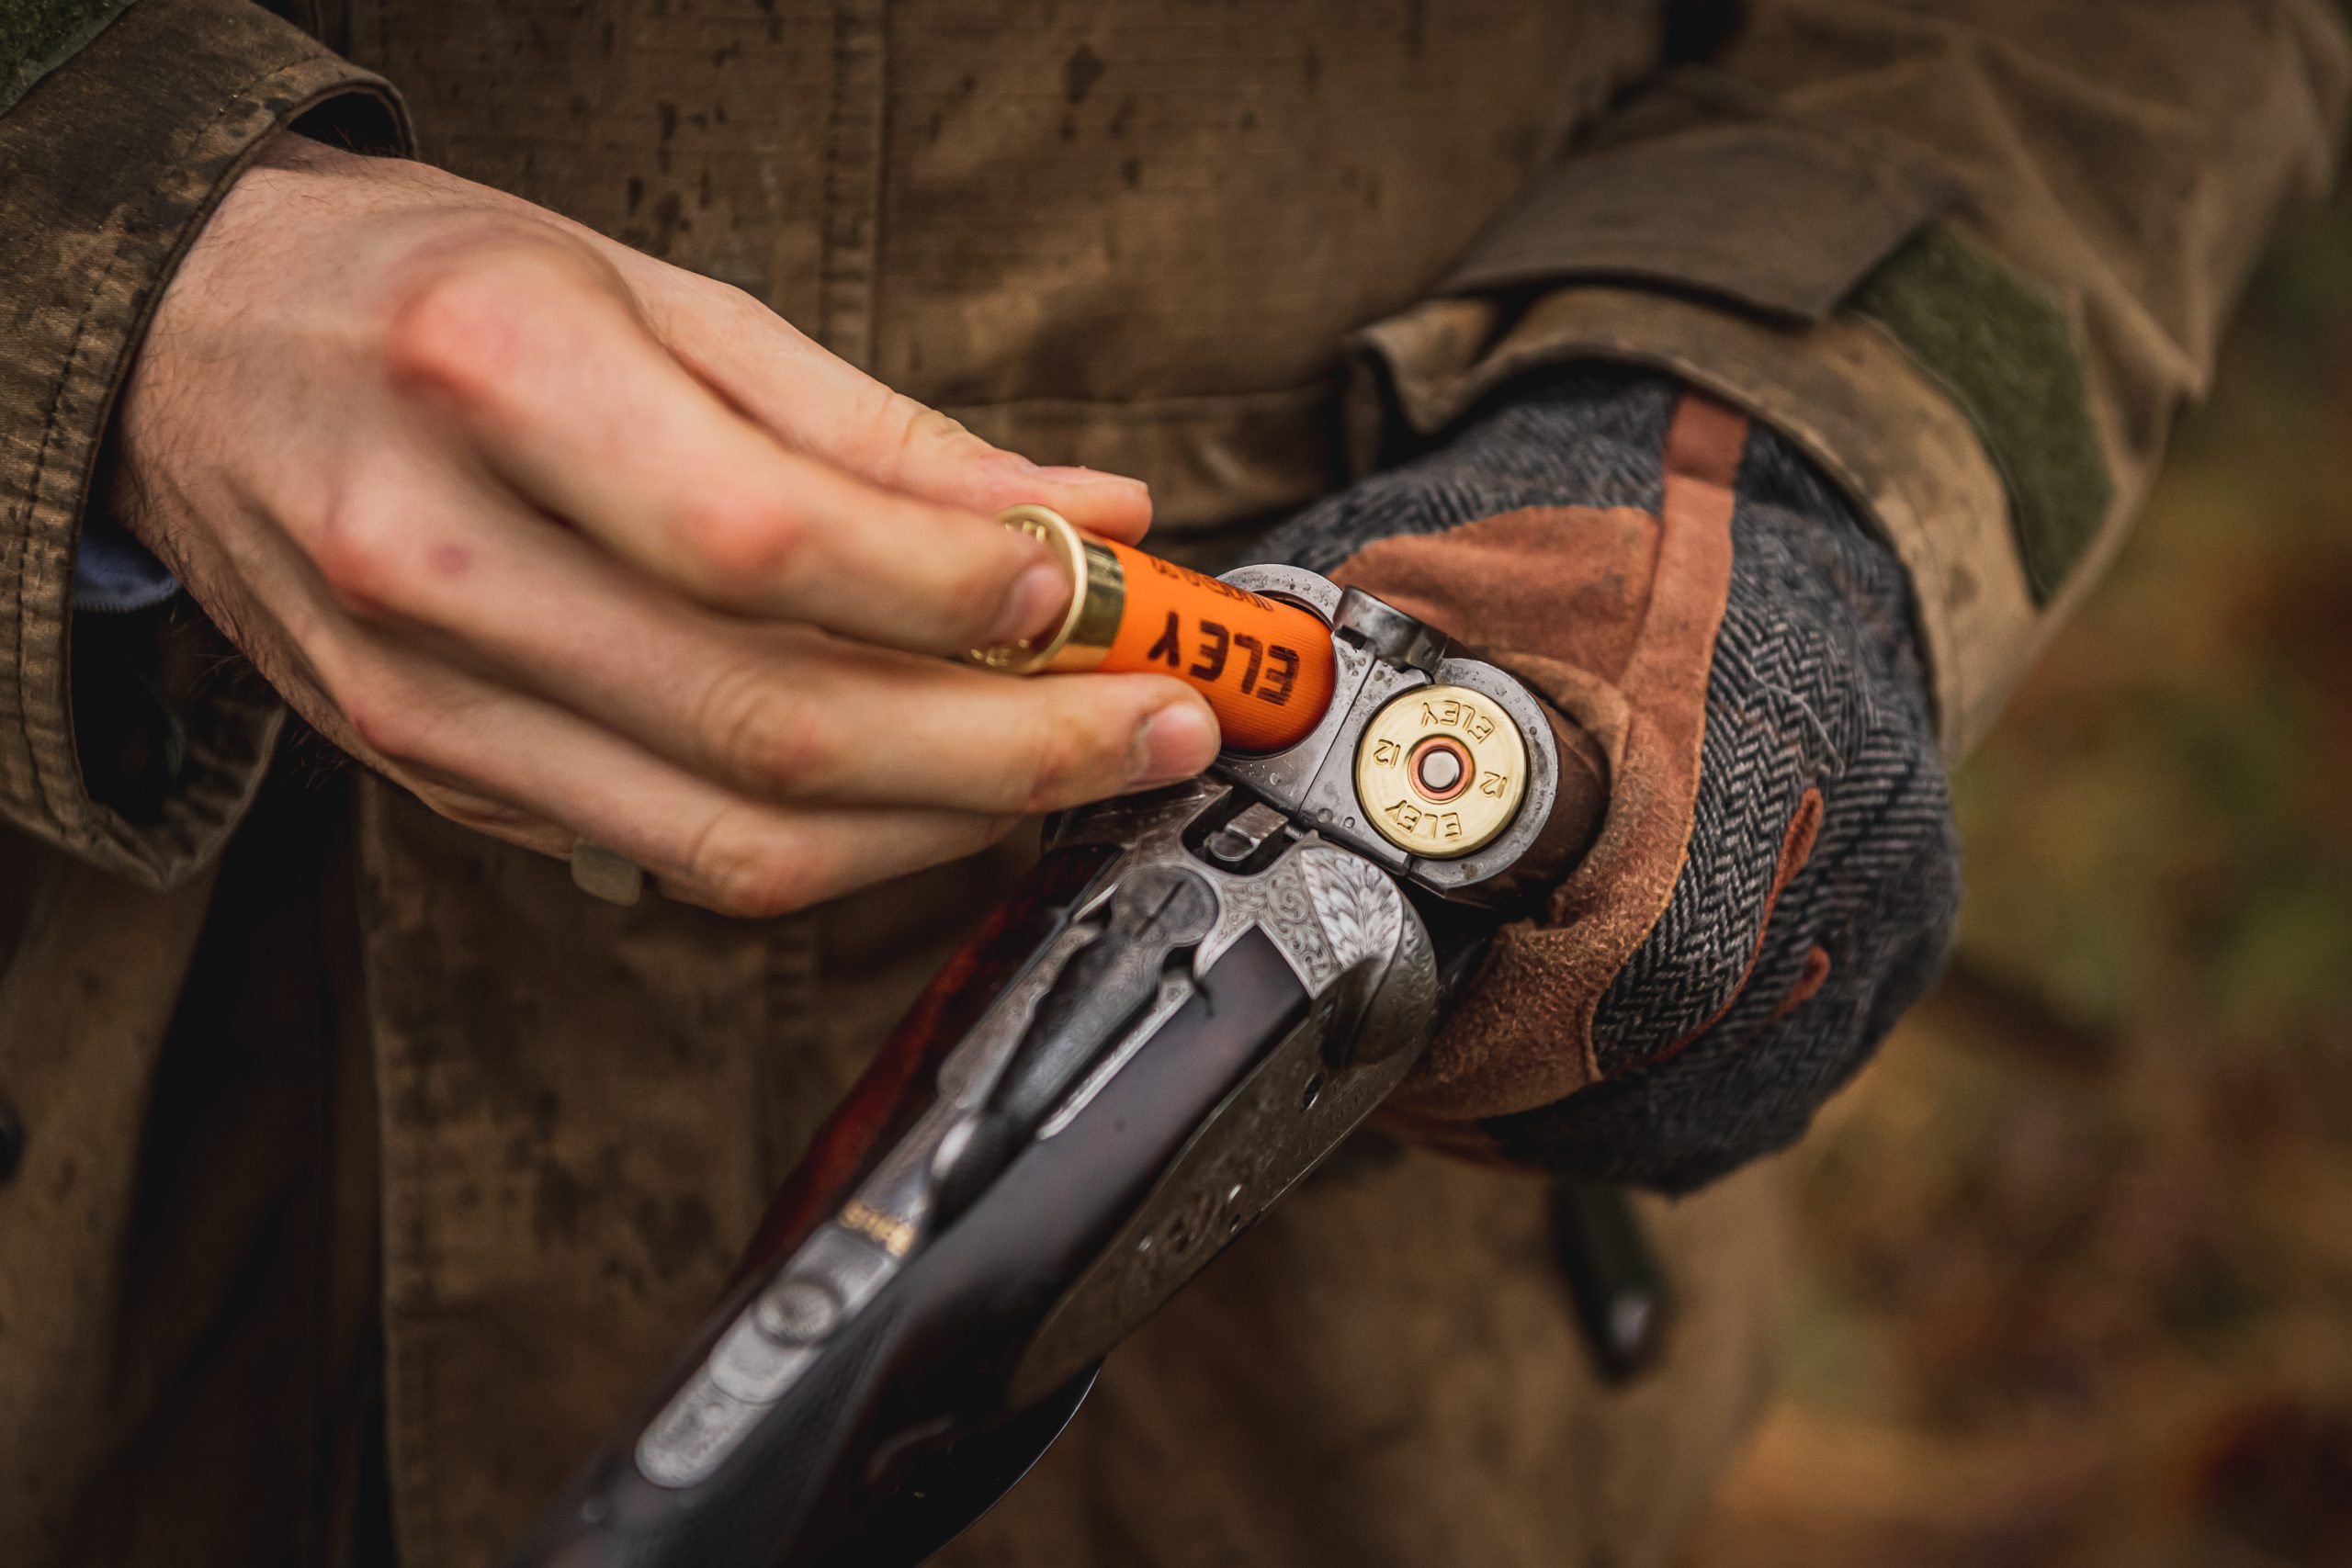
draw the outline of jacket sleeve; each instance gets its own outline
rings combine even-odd
[[[1539,365],[1586,357],[1664,367],[1778,426],[1860,502],[1909,570],[1946,752],[1954,758],[1982,735],[2052,625],[2092,582],[2143,496],[2178,411],[2204,390],[2230,310],[2280,209],[2331,181],[2352,87],[2352,41],[2332,0],[1750,0],[1744,24],[1705,63],[1668,75],[1602,121],[1493,225],[1429,300],[1364,333],[1348,441],[1360,468],[1392,461],[1444,430],[1503,381]]]
[[[77,638],[72,600],[77,537],[94,501],[112,409],[145,324],[175,265],[228,186],[269,137],[288,125],[372,151],[403,148],[408,132],[390,88],[257,6],[236,0],[141,0],[131,6],[16,0],[0,9],[0,818],[99,865],[151,884],[171,884],[204,862],[233,826],[256,787],[279,724],[275,701],[252,687],[220,680],[156,696],[171,730],[167,776],[134,803],[91,786],[110,771],[96,749],[132,738],[115,694],[165,693],[168,663],[158,637],[119,626]]]

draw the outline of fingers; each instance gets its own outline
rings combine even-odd
[[[511,246],[434,275],[391,312],[386,351],[396,377],[449,406],[488,465],[537,504],[577,525],[616,554],[705,602],[739,612],[800,621],[885,646],[944,654],[1035,632],[1068,595],[1061,570],[1037,543],[979,516],[895,493],[785,447],[712,393],[652,339],[616,284],[556,247]]]
[[[484,485],[431,467],[379,461],[364,486],[336,507],[334,528],[313,550],[319,570],[344,611],[379,626],[432,633],[445,655],[514,682],[754,799],[926,807],[1015,815],[1050,810],[1196,773],[1213,759],[1218,739],[1215,719],[1193,689],[1164,676],[1086,676],[1023,680],[852,643],[803,628],[756,625],[701,611]]]
[[[359,634],[342,639],[336,658],[313,660],[356,750],[443,814],[504,839],[560,856],[583,836],[641,865],[674,895],[731,915],[765,919],[821,903],[881,880],[973,852],[1003,835],[1013,817],[884,807],[796,809],[758,803],[713,784],[576,716]]]
[[[918,803],[993,813],[1035,814],[1192,776],[1209,765],[1218,746],[1217,722],[1196,694],[1178,682],[1155,676],[1065,676],[1025,681],[954,667],[923,668],[910,659],[871,660],[838,645],[830,650],[802,652],[781,680],[776,660],[764,656],[707,673],[690,734],[675,738],[720,775],[763,794],[813,800]]]
[[[624,262],[657,336],[682,362],[788,446],[880,486],[945,505],[989,514],[1024,502],[1050,506],[1087,532],[1133,544],[1147,531],[1152,513],[1148,489],[1137,480],[1095,469],[1038,466],[987,442],[948,416],[896,392],[831,354],[747,293],[647,260]]]
[[[841,896],[874,882],[972,852],[1002,836],[1012,814],[881,805],[795,807],[752,797],[682,767],[602,724],[442,660],[334,603],[291,542],[266,531],[254,535],[231,580],[211,555],[197,558],[193,584],[209,611],[241,627],[240,640],[276,686],[331,740],[416,794],[440,814],[504,840],[562,858],[585,837],[644,866],[674,896],[736,916],[773,916]],[[951,674],[986,680],[982,673],[946,667]]]
[[[830,901],[872,885],[973,854],[1001,839],[1017,818],[887,808],[843,808],[776,815],[745,809],[713,820],[690,853],[691,871],[657,876],[664,893],[719,912],[749,918],[770,918]]]

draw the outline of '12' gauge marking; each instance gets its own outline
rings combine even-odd
[[[1222,680],[1236,650],[1247,659],[1238,685],[1240,693],[1277,707],[1288,704],[1300,666],[1299,651],[1279,644],[1269,646],[1253,634],[1233,632],[1218,622],[1199,617],[1188,638],[1180,614],[1172,609],[1167,613],[1162,632],[1148,650],[1148,658],[1197,680],[1214,682]]]
[[[1373,749],[1373,759],[1381,767],[1396,767],[1404,761],[1404,749],[1400,742],[1387,739],[1375,739]],[[1500,799],[1508,788],[1509,781],[1507,773],[1487,768],[1481,774],[1476,786],[1481,794]]]

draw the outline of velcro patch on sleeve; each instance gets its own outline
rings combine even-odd
[[[1928,225],[1861,282],[1845,308],[1879,324],[1942,385],[1973,424],[2006,483],[2020,559],[2036,603],[2049,603],[2099,530],[2114,496],[2114,484],[2090,414],[2082,364],[2067,317],[2036,283],[1943,222]]]

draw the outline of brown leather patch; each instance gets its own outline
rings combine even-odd
[[[1811,947],[1804,968],[1797,981],[1771,1015],[1771,1022],[1778,1023],[1817,993],[1827,979],[1832,966],[1832,961],[1826,950],[1817,943]]]
[[[1498,933],[1481,975],[1395,1101],[1399,1110],[1450,1118],[1497,1116],[1552,1102],[1596,1079],[1590,1024],[1600,996],[1667,908],[1687,847],[1698,783],[1707,673],[1730,582],[1732,490],[1747,428],[1745,417],[1695,394],[1686,395],[1669,432],[1661,516],[1632,509],[1531,508],[1476,522],[1442,536],[1385,539],[1361,551],[1334,574],[1491,652],[1595,740],[1608,761],[1610,803],[1594,847],[1555,893],[1543,919],[1516,922]]]

